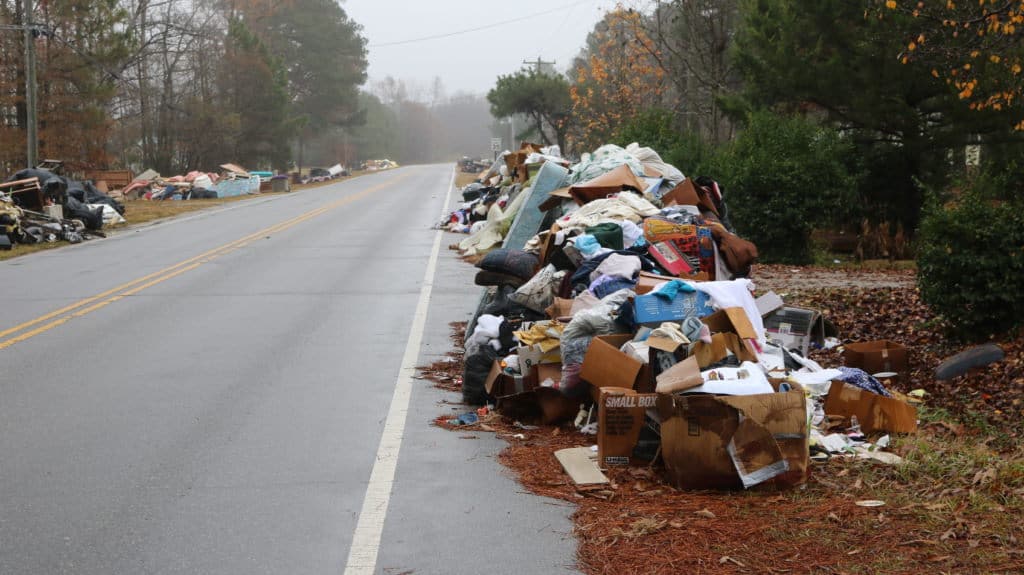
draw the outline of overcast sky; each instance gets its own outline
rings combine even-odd
[[[363,26],[369,47],[369,84],[390,75],[425,88],[430,86],[435,76],[441,77],[448,95],[459,91],[484,94],[494,86],[497,76],[514,72],[521,67],[523,60],[553,60],[557,69],[564,72],[584,44],[587,35],[605,12],[615,6],[616,0],[436,0],[432,1],[386,0],[342,0],[341,5],[351,18]],[[416,41],[421,38],[451,34],[444,38]]]

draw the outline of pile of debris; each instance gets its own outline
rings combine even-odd
[[[236,164],[221,164],[222,173],[193,171],[183,175],[163,177],[154,170],[148,170],[137,176],[125,187],[117,192],[111,192],[127,199],[172,200],[211,199],[259,193],[264,185],[269,183],[275,176],[270,172],[251,172]]]
[[[79,181],[59,175],[62,165],[58,162],[48,161],[48,167],[29,168],[19,171],[0,184],[0,249],[10,250],[16,244],[30,244],[54,242],[59,240],[74,243],[93,237],[103,237],[101,230],[104,225],[124,222],[125,205],[98,189],[91,181]]]
[[[583,433],[594,435],[596,446],[558,455],[577,485],[604,482],[600,467],[663,462],[667,482],[678,488],[789,488],[806,482],[810,456],[846,455],[895,462],[899,457],[883,451],[889,440],[882,433],[914,433],[918,419],[911,399],[891,389],[908,375],[907,349],[890,341],[872,341],[845,345],[843,367],[822,366],[807,357],[809,348],[839,346],[835,327],[817,311],[786,306],[775,292],[757,294],[749,276],[758,248],[733,232],[722,186],[709,177],[688,178],[648,147],[605,145],[572,166],[558,150],[525,143],[518,152],[508,152],[462,192],[465,203],[442,224],[471,234],[456,247],[477,261],[476,284],[486,287],[476,316],[467,329],[462,392],[467,404],[493,406],[501,415],[523,423],[557,424],[571,421]]]

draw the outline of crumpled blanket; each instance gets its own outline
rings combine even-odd
[[[570,167],[570,185],[591,180],[608,172],[624,164],[628,166],[633,173],[638,176],[644,176],[644,170],[641,161],[622,148],[612,144],[607,144],[599,148],[592,153],[584,153],[579,163]]]

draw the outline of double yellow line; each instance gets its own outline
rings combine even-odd
[[[383,183],[298,216],[258,231],[160,270],[102,292],[13,327],[0,331],[0,351],[7,348],[109,305],[125,297],[134,295],[148,288],[194,269],[203,264],[241,248],[262,237],[280,232],[337,208],[365,197],[395,184],[409,175],[402,175]]]

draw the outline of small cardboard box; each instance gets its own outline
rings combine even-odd
[[[856,416],[862,430],[866,433],[872,433],[877,431],[899,433],[914,433],[917,429],[917,412],[915,407],[898,399],[885,397],[839,381],[833,381],[823,407],[826,415],[837,415],[848,419],[852,416]]]
[[[633,389],[637,383],[644,365],[642,361],[633,358],[620,350],[621,346],[633,338],[632,334],[615,334],[595,337],[588,348],[581,367],[580,378],[593,386],[592,395],[595,401],[599,400],[599,388],[610,387]]]
[[[895,372],[905,376],[908,370],[908,356],[907,349],[901,344],[886,340],[871,341],[846,344],[843,353],[844,361],[846,366],[859,368],[870,374],[882,372]]]
[[[768,488],[789,488],[806,482],[809,455],[806,399],[802,388],[795,386],[791,391],[764,394],[737,396],[711,395],[659,395],[657,402],[661,426],[662,454],[671,485],[685,489],[724,489],[749,488],[762,485]]]
[[[606,387],[600,389],[598,404],[599,408],[598,425],[598,463],[604,466],[627,465],[640,459],[634,455],[645,421],[646,410],[656,408],[657,394],[639,394],[630,389]]]
[[[715,310],[710,306],[708,294],[701,292],[688,292],[678,291],[672,300],[652,293],[637,296],[634,300],[634,318],[637,323],[645,326],[656,327],[665,322],[678,322],[689,317],[702,317],[712,314]]]
[[[643,295],[652,291],[662,284],[679,278],[668,276],[664,276],[648,272],[641,271],[638,277],[637,284],[634,289],[636,295]]]
[[[540,346],[535,344],[535,345],[517,347],[515,352],[519,359],[520,370],[524,373],[536,365],[547,364],[561,363],[561,348],[557,347],[546,352],[543,351]]]
[[[648,249],[650,255],[669,273],[677,276],[682,275],[688,275],[696,271],[690,264],[681,250],[673,242],[667,241],[665,242],[656,242],[651,244]]]
[[[767,339],[773,343],[777,343],[788,349],[798,349],[805,358],[811,343],[823,344],[826,333],[825,322],[820,313],[814,310],[792,307],[781,307],[764,316],[764,323]]]

